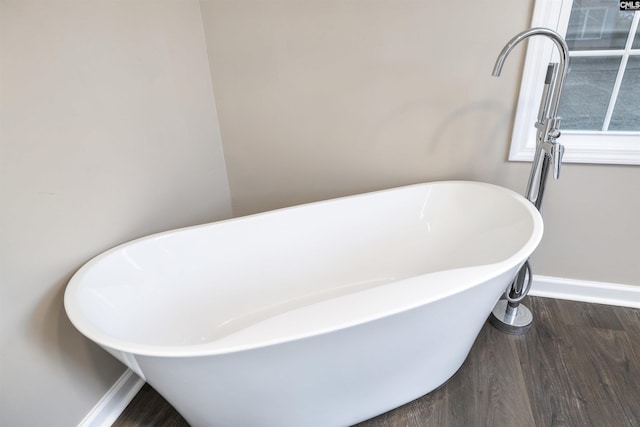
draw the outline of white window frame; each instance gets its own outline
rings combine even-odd
[[[543,37],[530,37],[528,45],[519,96],[509,157],[510,161],[532,161],[535,152],[536,134],[535,124],[542,93],[545,74],[549,62],[558,61],[558,56],[554,43]],[[640,132],[614,131],[584,131],[564,130],[560,121],[561,137],[557,140],[566,147],[562,162],[571,163],[619,164],[640,165]],[[544,27],[553,29],[564,36],[568,25],[573,0],[537,0],[532,21],[532,27]],[[636,13],[635,20],[640,19],[640,13]],[[618,89],[621,82],[617,82]]]

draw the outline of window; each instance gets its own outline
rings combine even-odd
[[[569,71],[560,103],[560,128],[562,135],[558,141],[566,146],[564,162],[624,164],[640,164],[640,29],[640,12],[619,11],[619,0],[537,0],[532,25],[554,29],[564,35],[570,50]],[[547,64],[558,59],[553,42],[542,37],[532,37],[529,42],[510,155],[510,160],[531,161],[535,148],[535,123]]]
[[[576,8],[575,5],[567,28],[567,39],[571,33],[573,40],[578,40],[601,39],[605,33],[605,26],[607,13],[609,9],[605,7],[582,7]]]

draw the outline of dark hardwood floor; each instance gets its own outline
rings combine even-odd
[[[534,313],[534,327],[524,336],[505,335],[486,323],[463,366],[451,380],[439,389],[401,407],[359,424],[358,427],[477,426],[515,427],[522,426],[546,426],[640,427],[640,310],[543,298],[528,297],[525,303]],[[114,427],[163,426],[188,427],[186,421],[160,396],[146,384],[116,422]]]

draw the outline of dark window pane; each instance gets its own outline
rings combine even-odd
[[[626,43],[634,14],[619,10],[619,0],[574,0],[568,26],[567,33],[565,38],[570,50],[600,50],[623,49]]]
[[[636,32],[632,46],[633,49],[640,49],[640,26],[636,31]]]
[[[560,103],[559,114],[561,118],[561,129],[582,130],[601,130],[620,63],[621,57],[571,57],[569,65],[569,73],[564,88]]]
[[[631,56],[628,61],[620,88],[610,124],[609,130],[640,131],[640,56]]]

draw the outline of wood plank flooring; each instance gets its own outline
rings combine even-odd
[[[525,303],[534,313],[534,325],[527,334],[520,336],[503,334],[488,324],[484,326],[467,360],[455,376],[441,388],[401,407],[361,423],[356,427],[413,427],[482,426],[513,427],[546,426],[640,427],[640,310],[543,298],[528,297]],[[187,422],[160,396],[146,384],[113,426],[122,427],[159,426],[188,427]]]

